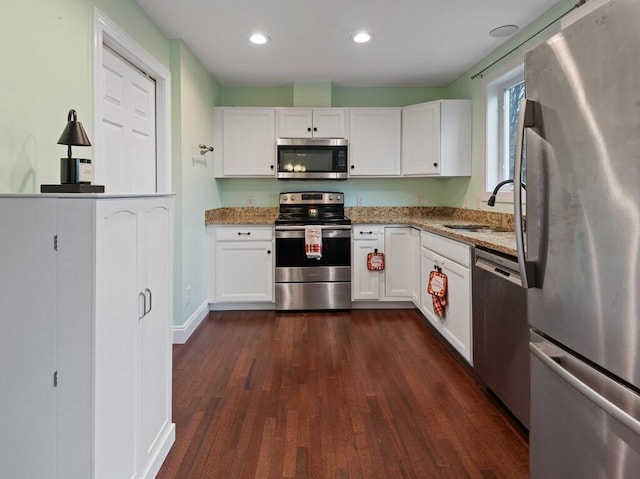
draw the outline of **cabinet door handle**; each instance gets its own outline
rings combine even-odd
[[[309,132],[311,132],[311,127],[308,127],[307,130]]]
[[[354,167],[353,163],[350,167],[351,169],[355,169],[355,165]]]
[[[251,232],[238,232],[237,235],[240,236],[250,236],[251,234]]]
[[[142,297],[142,314],[140,314],[138,319],[141,320],[146,314],[146,296],[143,292],[139,292],[138,299],[138,307],[140,312],[140,297]]]
[[[272,165],[274,164],[270,165],[270,169],[274,170],[272,169],[274,169],[274,165]]]
[[[267,250],[267,254],[271,254],[271,250]]]
[[[148,294],[149,302],[148,300],[149,309],[146,311],[145,312],[144,316],[145,316],[151,312],[152,308],[152,293],[150,289],[149,288],[145,288],[144,294],[146,298],[147,292]],[[145,304],[146,302],[146,300],[145,299]]]
[[[435,161],[433,164],[434,167],[437,167],[438,165],[437,161],[436,163]]]
[[[318,127],[314,127],[313,130],[315,132],[317,132],[318,129],[316,128]]]

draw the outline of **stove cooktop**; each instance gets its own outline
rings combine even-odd
[[[289,192],[280,194],[280,214],[275,225],[351,225],[351,220],[344,215],[344,194],[341,192]]]

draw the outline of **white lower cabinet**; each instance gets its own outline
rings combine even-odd
[[[55,438],[55,461],[45,474],[38,474],[33,467],[39,460],[25,462],[26,456],[0,457],[0,477],[114,478],[154,478],[175,439],[175,425],[171,423],[171,353],[173,200],[170,196],[138,197],[79,197],[0,198],[3,226],[15,232],[6,248],[21,254],[17,257],[26,264],[43,254],[55,256],[55,279],[42,284],[40,267],[1,272],[5,280],[12,278],[12,289],[37,291],[39,300],[53,297],[58,306],[46,312],[47,322],[56,324],[50,339],[57,349],[57,356],[48,366],[51,375],[45,383],[52,391],[15,407],[32,413],[33,403],[56,398],[52,417],[38,425],[43,429],[31,437],[24,436],[24,428],[2,430],[20,432],[16,440],[47,463],[48,448],[38,449],[42,439],[52,433]],[[10,316],[17,325],[34,321],[30,306],[18,308],[3,301],[0,305],[0,317]],[[52,209],[55,225],[49,219],[29,230],[20,230],[17,214],[28,219],[34,212]],[[37,337],[23,334],[27,328],[21,327],[11,339],[36,356]],[[27,383],[41,381],[29,373],[23,380]],[[1,439],[14,441],[10,432]]]
[[[360,225],[352,227],[352,297],[353,301],[362,300],[385,301],[411,301],[413,285],[411,280],[412,276],[406,273],[412,269],[411,234],[412,228],[408,227],[375,225]],[[385,253],[385,266],[383,271],[367,270],[367,258],[369,254],[375,252]]]
[[[412,261],[413,259],[411,249],[411,227],[385,227],[385,256],[387,260],[385,267],[385,297],[397,300],[411,300],[413,286],[411,273],[413,268]]]
[[[456,350],[471,364],[472,359],[471,273],[470,269],[471,253],[470,247],[462,243],[423,231],[421,237],[421,311],[429,321]],[[432,296],[428,293],[427,288],[431,271],[439,269],[447,276],[447,304],[444,310],[444,315],[440,318],[434,311]]]
[[[209,264],[213,269],[213,274],[209,274],[210,280],[215,284],[209,286],[210,302],[226,303],[269,302],[274,302],[274,278],[275,266],[274,259],[273,226],[240,226],[222,226],[210,227],[213,231],[208,232],[209,242]]]
[[[369,253],[378,252],[384,252],[384,227],[377,225],[361,225],[352,227],[352,300],[371,300],[376,301],[380,299],[382,285],[384,285],[384,271],[372,271],[367,268],[367,258]]]

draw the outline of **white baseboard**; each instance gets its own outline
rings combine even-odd
[[[209,305],[205,300],[201,305],[182,326],[173,326],[173,344],[184,344],[189,338],[194,331],[207,315],[209,311]]]
[[[254,303],[248,302],[246,303],[209,303],[208,306],[210,311],[223,311],[246,310],[275,310],[275,302],[256,302]]]
[[[417,307],[412,302],[408,301],[352,301],[352,309],[413,309]]]
[[[155,453],[146,471],[140,476],[144,479],[151,479],[156,477],[162,465],[175,441],[175,423],[171,423],[167,425],[159,438],[159,444]]]

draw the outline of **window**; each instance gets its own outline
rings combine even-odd
[[[486,192],[491,192],[498,183],[504,180],[513,178],[516,150],[516,141],[519,107],[521,102],[525,97],[524,69],[522,64],[486,84],[487,114],[487,145],[486,168]],[[506,185],[501,191],[513,190],[512,185]]]

